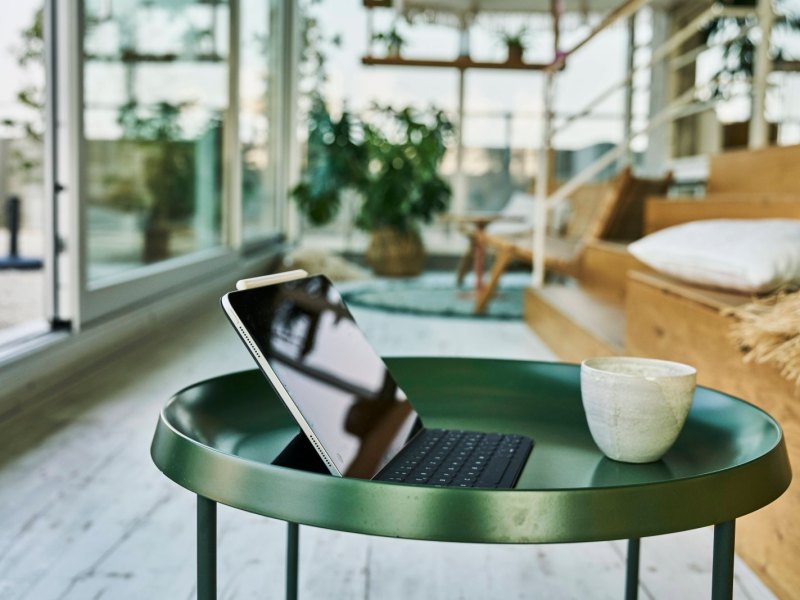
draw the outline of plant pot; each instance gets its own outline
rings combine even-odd
[[[421,238],[416,231],[402,231],[392,228],[380,228],[371,232],[370,241],[366,253],[366,262],[377,275],[393,277],[403,277],[419,275],[424,265],[425,259],[425,252]]]
[[[508,63],[523,63],[524,48],[523,46],[514,44],[516,45],[508,45],[507,48],[508,53],[507,60]]]
[[[142,256],[142,261],[146,264],[157,262],[166,259],[170,257],[170,238],[171,230],[165,226],[152,226],[144,229]]]

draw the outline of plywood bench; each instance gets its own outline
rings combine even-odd
[[[710,157],[709,175],[705,190],[708,195],[732,193],[736,194],[749,193],[760,194],[765,192],[781,194],[800,194],[800,177],[798,177],[798,166],[800,166],[800,144],[790,146],[773,146],[757,150],[744,150],[721,153]]]
[[[659,275],[631,272],[628,277],[626,299],[625,350],[627,354],[680,361],[697,366],[699,384],[716,388],[745,399],[766,410],[779,421],[785,432],[791,463],[800,466],[800,389],[782,377],[776,368],[769,365],[744,364],[741,353],[727,337],[734,317],[721,315],[722,309],[747,303],[751,299],[746,295],[708,291]],[[781,598],[795,597],[800,586],[800,525],[796,517],[800,512],[800,481],[796,478],[785,495],[769,508],[739,520],[737,527],[737,550],[765,583]]]
[[[628,271],[634,270],[650,273],[651,269],[631,255],[627,250],[627,243],[596,240],[588,244],[582,254],[576,276],[586,290],[605,300],[621,305],[624,303]]]
[[[709,291],[651,273],[629,272],[626,291],[625,351],[630,354],[675,360],[695,365],[698,370],[698,382],[747,399],[775,416],[785,430],[791,462],[800,465],[800,389],[781,376],[777,368],[770,365],[745,364],[741,353],[728,338],[734,317],[722,315],[724,309],[748,302],[750,298],[746,295]],[[751,151],[730,152],[711,157],[706,197],[701,199],[650,198],[646,203],[644,217],[645,232],[650,233],[671,226],[698,220],[721,218],[800,218],[800,145]],[[800,511],[800,482],[795,481],[785,496],[767,510],[740,520],[737,550],[765,582],[781,597],[795,597],[800,589],[800,526],[795,517]]]
[[[524,301],[524,315],[527,324],[560,359],[571,362],[579,362],[587,357],[617,355],[623,354],[625,319],[623,308],[619,303],[606,300],[588,291],[575,281],[567,285],[553,285],[538,289],[530,288],[526,290]]]
[[[800,192],[796,195],[760,193],[762,194],[713,195],[703,199],[673,199],[651,198],[645,204],[644,226],[646,235],[668,227],[692,221],[725,218],[737,219],[758,218],[791,218],[800,219]]]
[[[644,210],[644,230],[646,234],[671,226],[691,221],[720,218],[800,218],[800,145],[734,151],[711,156],[705,198],[649,198]]]
[[[800,390],[781,376],[776,367],[744,363],[741,351],[727,338],[734,318],[722,315],[722,310],[748,302],[749,295],[709,291],[656,274],[634,260],[623,245],[595,239],[586,244],[577,269],[578,284],[528,291],[525,299],[526,321],[559,356],[572,361],[600,354],[627,354],[675,360],[697,366],[699,383],[749,400],[774,415],[785,430],[791,462],[800,466]],[[644,209],[644,233],[691,221],[716,218],[800,218],[800,146],[726,153],[712,158],[706,199],[649,198]],[[796,597],[800,586],[800,527],[795,516],[800,513],[800,481],[796,481],[782,499],[766,510],[740,520],[737,546],[739,553],[779,597]]]

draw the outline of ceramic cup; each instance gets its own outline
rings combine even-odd
[[[697,371],[689,365],[661,360],[631,357],[604,357],[587,359],[581,365],[581,390],[584,409],[593,439],[605,455],[614,460],[633,463],[645,463],[659,460],[673,444],[685,423],[692,401]]]

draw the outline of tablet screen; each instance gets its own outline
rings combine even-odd
[[[283,386],[341,473],[350,477],[373,478],[404,445],[419,426],[418,416],[378,355],[356,324],[338,292],[326,277],[316,276],[281,284],[234,292],[228,295],[231,306]]]

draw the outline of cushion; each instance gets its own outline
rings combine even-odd
[[[628,246],[630,253],[639,260],[656,270],[687,282],[745,292],[765,292],[787,283],[800,282],[800,220],[790,219],[715,219],[691,222],[655,232]]]
[[[506,236],[527,235],[532,235],[535,212],[536,196],[522,192],[514,192],[500,213],[502,218],[489,224],[486,229],[487,233],[494,235]],[[557,234],[562,231],[569,216],[571,208],[568,201],[562,201],[548,208],[548,232]]]
[[[535,196],[520,192],[514,192],[500,213],[501,218],[488,225],[486,229],[487,233],[494,235],[516,235],[529,233],[532,229],[533,225],[535,209]]]

